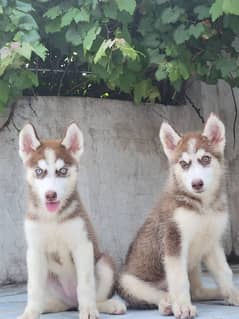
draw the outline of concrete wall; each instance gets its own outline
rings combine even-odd
[[[100,238],[101,246],[112,254],[119,265],[123,260],[129,244],[150,209],[163,186],[167,172],[167,164],[158,137],[158,132],[162,120],[166,119],[181,131],[200,129],[202,125],[201,119],[192,105],[182,106],[143,105],[135,106],[129,102],[84,98],[40,97],[19,99],[13,120],[9,126],[4,131],[0,132],[0,195],[1,213],[0,226],[0,284],[26,280],[25,251],[25,245],[23,233],[24,199],[24,188],[23,169],[18,154],[18,130],[28,121],[33,122],[41,138],[62,136],[65,126],[73,120],[79,124],[85,136],[85,152],[82,157],[79,180],[79,189]],[[235,111],[233,103],[225,105],[225,101],[228,87],[221,83],[223,91],[217,101],[212,96],[219,87],[207,87],[203,84],[197,83],[192,85],[188,94],[201,108],[202,116],[206,117],[210,110],[217,111],[226,122],[229,144],[227,148],[227,153],[233,170],[229,175],[228,187],[230,191],[231,203],[230,207],[233,223],[233,247],[230,231],[225,241],[227,252],[239,255],[238,219],[237,210],[239,202],[237,194],[239,165],[237,165],[238,145],[232,148],[233,134],[232,124]]]

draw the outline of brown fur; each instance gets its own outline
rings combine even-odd
[[[187,152],[189,140],[194,139],[196,140],[196,146],[195,144],[196,151],[200,149],[204,149],[205,151],[210,153],[215,157],[217,158],[219,162],[221,162],[223,158],[222,159],[222,154],[221,154],[216,151],[215,151],[214,147],[207,137],[200,134],[202,133],[198,132],[190,132],[185,134],[184,134],[176,147],[174,154],[173,161],[175,163],[178,161],[181,156],[183,152]]]
[[[72,165],[76,163],[74,159],[66,149],[64,145],[62,145],[60,141],[54,140],[46,140],[41,142],[40,146],[34,151],[27,162],[27,165],[31,167],[36,167],[38,163],[39,160],[44,159],[44,153],[47,148],[53,149],[56,155],[56,158],[60,158],[68,165]]]

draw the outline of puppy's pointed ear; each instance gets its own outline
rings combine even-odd
[[[223,122],[213,113],[211,113],[208,118],[203,131],[202,135],[207,137],[214,148],[218,151],[222,153],[224,152],[225,144],[225,128]]]
[[[20,156],[24,162],[28,159],[32,152],[34,152],[40,145],[41,144],[36,132],[36,131],[33,125],[29,123],[30,124],[26,124],[20,132],[19,137],[19,152]]]
[[[166,122],[163,122],[160,129],[159,135],[161,142],[163,146],[164,151],[169,160],[171,160],[173,153],[174,152],[177,145],[181,138],[179,134]]]
[[[71,154],[77,161],[78,162],[84,150],[84,144],[83,135],[81,131],[78,126],[74,123],[73,123],[68,126],[68,127],[64,138],[61,143],[66,149],[70,151]]]

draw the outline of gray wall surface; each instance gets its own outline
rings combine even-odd
[[[188,105],[183,106],[143,105],[136,106],[129,102],[86,98],[62,97],[52,97],[24,98],[18,101],[14,116],[9,126],[0,133],[0,202],[1,208],[0,231],[0,284],[11,282],[20,282],[26,280],[25,251],[25,244],[23,230],[23,219],[25,207],[24,196],[24,172],[18,153],[18,131],[26,122],[31,121],[35,126],[41,138],[62,136],[65,128],[72,120],[76,121],[82,129],[85,139],[85,152],[82,157],[80,168],[79,185],[81,196],[88,210],[96,229],[103,249],[107,250],[116,259],[118,266],[123,262],[126,251],[138,228],[153,205],[164,184],[167,173],[167,162],[162,150],[158,136],[159,127],[163,119],[167,120],[180,131],[202,129],[202,120],[212,111],[218,113],[226,124],[228,144],[226,152],[229,166],[228,177],[228,187],[230,199],[230,210],[232,221],[232,228],[228,233],[225,243],[228,254],[233,253],[239,256],[239,219],[237,209],[239,205],[238,186],[239,166],[237,162],[238,156],[238,139],[233,147],[234,135],[238,138],[238,120],[233,128],[233,123],[235,118],[236,108],[233,98],[239,99],[238,90],[233,91],[224,82],[220,81],[217,86],[207,86],[202,83],[191,83],[187,93],[188,99]],[[0,124],[5,120],[1,118]],[[196,110],[199,106],[200,112]]]

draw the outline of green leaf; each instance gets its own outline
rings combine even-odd
[[[115,0],[120,11],[126,11],[131,15],[133,15],[134,12],[136,7],[136,1],[134,0]]]
[[[40,43],[35,43],[37,44],[32,45],[32,48],[35,53],[36,54],[44,61],[48,50],[47,49],[45,46]]]
[[[213,22],[217,20],[223,13],[223,1],[225,0],[216,0],[211,7],[209,13],[210,11],[211,17],[212,15],[212,20]]]
[[[61,20],[58,18],[53,21],[49,21],[45,26],[45,29],[46,33],[55,33],[60,31],[61,29]]]
[[[143,80],[137,83],[134,88],[134,101],[137,105],[138,104],[142,101],[143,97],[145,99],[149,98],[152,102],[156,99],[154,98],[160,97],[160,93],[158,89],[154,86],[152,84],[151,80],[147,79],[148,80]]]
[[[27,31],[20,31],[16,33],[13,39],[14,41],[23,42],[29,42],[31,43],[39,41],[40,37],[39,33],[34,29],[33,30]]]
[[[167,78],[167,74],[166,70],[163,70],[163,69],[160,65],[155,73],[155,76],[158,81],[160,81]]]
[[[194,36],[197,40],[204,31],[204,25],[202,23],[198,23],[195,25],[192,24],[189,28],[188,30],[189,34],[193,36]]]
[[[62,9],[57,5],[53,7],[46,11],[44,15],[42,16],[45,17],[46,17],[52,20],[53,20],[57,17],[61,15],[62,11]]]
[[[188,40],[190,37],[189,31],[185,29],[185,25],[181,24],[175,31],[173,36],[175,41],[177,44],[181,44]]]
[[[239,16],[233,15],[224,15],[223,20],[223,26],[226,30],[227,27],[227,29],[231,29],[234,34],[237,34],[239,29]]]
[[[115,44],[116,48],[118,48],[121,52],[125,58],[129,58],[133,60],[135,60],[138,56],[138,52],[133,48],[129,45],[129,43],[122,38],[121,39],[117,38],[116,40],[115,38]]]
[[[236,59],[223,57],[220,57],[216,62],[216,67],[221,73],[224,78],[230,76],[231,73],[237,68]]]
[[[167,24],[169,24],[177,22],[179,18],[184,12],[184,10],[183,9],[176,6],[172,8],[171,7],[164,9],[161,15],[161,17],[162,23]]]
[[[73,44],[74,46],[78,46],[78,45],[82,44],[83,40],[79,31],[76,27],[77,26],[72,26],[70,27],[69,27],[66,33],[65,38],[66,36],[66,41]]]
[[[38,78],[37,74],[30,71],[29,72],[28,74],[27,72],[27,76],[30,81],[31,81],[32,85],[37,87],[39,84]]]
[[[33,49],[31,45],[27,42],[23,42],[21,46],[17,51],[20,55],[24,56],[27,60],[30,60],[32,51]]]
[[[223,3],[223,11],[228,14],[230,14],[239,15],[239,1],[237,0],[224,0]]]
[[[112,47],[115,41],[110,39],[106,40],[104,40],[96,53],[95,57],[94,58],[94,62],[95,64],[99,62],[99,60],[101,60],[105,55],[106,57],[106,51],[107,49]]]
[[[178,61],[177,60],[177,64],[179,72],[183,79],[186,80],[189,78],[190,74],[186,64],[182,62]]]
[[[209,17],[210,16],[209,9],[211,9],[207,6],[203,5],[198,5],[200,6],[196,6],[193,11],[194,11],[195,14],[197,14],[198,19],[201,20]]]
[[[24,12],[29,12],[34,10],[31,4],[30,3],[22,2],[24,1],[19,1],[17,0],[16,3],[16,9],[21,11]]]
[[[3,8],[0,4],[0,14],[3,14]]]
[[[38,85],[38,80],[36,74],[28,70],[22,70],[20,73],[16,74],[15,80],[13,84],[14,85],[15,85],[17,89],[21,91],[28,88],[32,87],[33,85],[36,86]]]
[[[9,88],[7,82],[4,81],[0,79],[0,103],[3,102],[1,103],[6,104],[9,98]]]
[[[14,56],[12,55],[8,55],[8,56],[2,59],[1,58],[0,69],[0,76],[2,76],[8,67],[12,65],[13,64]]]
[[[90,20],[90,14],[83,8],[80,9],[75,12],[74,22],[75,21],[76,23],[81,22],[89,22]]]
[[[101,27],[100,27],[96,25],[97,26],[93,26],[87,33],[86,36],[83,41],[83,47],[85,51],[89,51],[92,46],[93,43],[97,36],[101,31]]]
[[[175,67],[175,63],[168,63],[168,68],[167,66],[168,74],[169,78],[171,82],[175,82],[179,80],[181,76],[180,75],[179,71],[177,67]]]
[[[103,6],[104,15],[108,18],[115,19],[117,18],[117,9],[116,5],[114,1],[109,1],[111,2],[104,3]]]
[[[79,9],[77,8],[71,7],[62,17],[61,23],[61,27],[64,27],[70,25],[71,23],[77,15],[79,13]]]
[[[25,14],[24,17],[20,18],[19,23],[19,28],[22,29],[30,31],[30,30],[34,29],[38,29],[38,26],[35,20],[31,15],[27,14]]]

